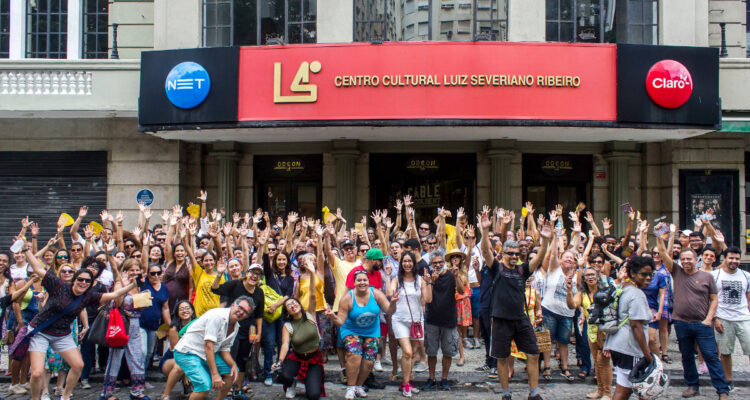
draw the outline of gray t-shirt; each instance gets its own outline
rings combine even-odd
[[[617,332],[607,337],[604,347],[605,350],[611,350],[620,353],[636,357],[643,357],[643,354],[633,335],[630,321],[635,320],[639,320],[643,321],[644,336],[648,341],[648,324],[652,317],[647,298],[643,291],[633,286],[627,286],[623,291],[619,300],[619,317],[621,322],[626,318],[631,318]]]

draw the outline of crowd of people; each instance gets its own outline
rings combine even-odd
[[[634,211],[628,212],[625,231],[617,237],[607,217],[599,224],[583,206],[569,211],[559,206],[545,215],[526,202],[517,217],[514,211],[484,206],[474,221],[460,207],[455,213],[440,207],[433,221],[415,221],[412,199],[408,195],[396,201],[395,210],[376,210],[356,224],[348,224],[339,211],[321,216],[270,215],[262,210],[242,215],[206,209],[206,192],[201,192],[197,203],[162,211],[160,224],[152,224],[152,210],[141,204],[137,221],[125,221],[122,214],[101,210],[99,222],[80,227],[89,210],[81,206],[65,240],[66,219],[61,216],[54,234],[25,217],[11,250],[0,252],[0,302],[3,312],[3,339],[9,346],[10,394],[30,394],[33,400],[50,400],[50,378],[57,377],[54,395],[69,400],[74,388],[92,389],[88,379],[95,370],[104,374],[101,400],[116,400],[118,386],[130,386],[130,400],[148,400],[146,371],[159,370],[167,377],[161,400],[169,400],[178,384],[192,400],[204,399],[213,388],[219,400],[251,398],[254,384],[281,385],[286,398],[295,398],[298,384],[310,400],[324,397],[331,380],[346,384],[345,399],[368,397],[367,391],[384,387],[372,372],[382,370],[387,351],[392,361],[391,381],[397,382],[404,398],[429,390],[451,390],[451,366],[466,363],[465,349],[485,347],[484,364],[477,370],[500,382],[503,400],[512,399],[509,387],[517,359],[525,363],[530,400],[541,399],[538,380],[551,381],[554,359],[564,380],[572,382],[594,376],[597,386],[588,399],[659,398],[669,385],[664,365],[673,363],[667,348],[672,330],[676,336],[686,385],[683,398],[699,394],[699,374],[708,373],[720,399],[730,398],[734,344],[739,341],[744,355],[750,355],[750,274],[740,269],[740,249],[725,244],[723,235],[711,225],[711,210],[694,221],[694,230],[681,230],[659,219],[653,228]],[[325,367],[329,357],[338,358],[340,375],[326,382]],[[124,328],[128,340],[118,347],[109,341],[113,326]],[[91,333],[103,320],[106,325],[107,343]],[[427,371],[428,379],[419,389],[414,384],[415,373]],[[571,373],[571,345],[580,368]],[[42,229],[53,238],[39,244]],[[118,311],[124,321],[119,326],[111,311]]]

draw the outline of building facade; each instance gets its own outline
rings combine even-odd
[[[373,208],[391,206],[394,194],[413,193],[420,219],[432,214],[436,206],[468,205],[476,210],[483,204],[517,208],[528,199],[542,211],[561,201],[568,209],[583,201],[598,219],[611,215],[619,227],[625,222],[619,205],[627,201],[651,220],[663,216],[690,227],[690,218],[710,206],[720,211],[722,229],[730,242],[744,248],[747,223],[746,169],[750,160],[750,61],[748,57],[748,2],[737,0],[330,0],[166,0],[143,1],[95,0],[0,0],[0,179],[4,179],[6,211],[0,218],[3,241],[14,234],[20,218],[26,215],[53,223],[61,207],[72,214],[81,202],[124,211],[132,221],[137,209],[136,195],[142,188],[153,191],[155,209],[193,201],[200,188],[208,188],[210,207],[224,205],[230,210],[249,211],[261,206],[278,214],[298,209],[312,216],[324,206],[343,208],[349,221]],[[524,48],[543,46],[600,50],[628,44],[714,48],[719,55],[717,84],[721,107],[720,125],[613,124],[546,121],[518,115],[511,124],[460,118],[429,123],[364,117],[352,123],[344,115],[322,122],[285,118],[229,124],[139,124],[139,100],[144,101],[142,53],[154,50],[191,49],[239,46],[240,58],[268,48],[286,54],[284,49],[355,48],[392,48],[395,42],[429,42],[404,44],[409,49],[433,48],[447,42],[452,46],[510,46],[495,42],[512,42]],[[481,52],[468,51],[465,63],[481,62]],[[549,59],[541,63],[558,64],[561,59]],[[169,114],[169,109],[155,109],[156,114]],[[375,111],[395,112],[386,105]],[[398,57],[383,62],[399,63]]]

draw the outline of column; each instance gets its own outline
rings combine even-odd
[[[212,150],[209,155],[217,160],[218,167],[217,170],[217,203],[218,207],[225,207],[228,217],[236,210],[238,163],[242,156],[238,145],[234,142],[221,142],[213,145]]]
[[[493,140],[489,140],[487,155],[490,160],[490,195],[491,207],[497,206],[507,208],[514,207],[511,203],[511,161],[515,154],[515,140]]]
[[[525,41],[528,42],[543,42],[546,40],[545,7],[545,0],[509,0],[508,5],[508,41],[515,42]]]
[[[356,201],[355,179],[356,173],[356,162],[360,155],[357,140],[334,140],[332,155],[335,161],[336,181],[336,207],[341,209],[344,217],[351,227],[354,224]]]
[[[10,29],[9,58],[12,59],[21,59],[25,58],[26,48],[26,33],[27,27],[26,8],[27,0],[11,0],[10,5]]]
[[[82,34],[84,23],[83,24],[82,1],[69,0],[67,7],[67,59],[72,60],[80,59],[82,55]]]
[[[350,0],[327,0],[317,2],[317,43],[347,43],[353,41],[353,28],[354,2]]]
[[[627,221],[627,216],[621,211],[621,205],[630,201],[629,192],[629,160],[639,154],[634,151],[637,147],[637,143],[625,142],[610,142],[605,145],[604,159],[608,161],[609,205],[609,216],[611,217],[613,226],[612,234],[618,236],[624,234]]]

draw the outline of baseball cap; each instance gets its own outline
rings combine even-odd
[[[366,252],[365,258],[371,260],[378,260],[383,259],[385,258],[381,250],[376,248],[372,248]]]
[[[349,239],[342,241],[341,246],[342,248],[348,246],[355,246],[355,244],[353,240]]]
[[[263,275],[263,269],[262,265],[255,263],[256,264],[251,264],[249,268],[250,271],[255,270],[259,270],[261,275],[262,273]]]

